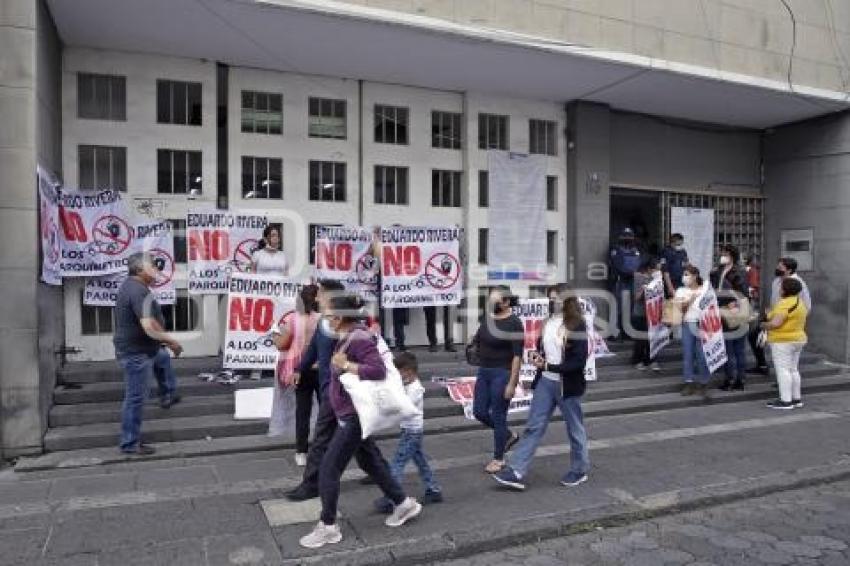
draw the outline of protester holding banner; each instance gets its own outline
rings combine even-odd
[[[705,284],[697,267],[689,264],[683,271],[683,286],[677,290],[673,300],[678,304],[684,313],[682,325],[682,341],[684,370],[682,395],[691,395],[698,392],[704,395],[711,376],[706,361],[700,337],[700,329],[701,311],[699,307],[699,298],[704,293]],[[695,358],[699,375],[695,377],[694,366]]]
[[[639,334],[633,337],[634,341],[633,347],[632,362],[637,370],[644,371],[650,368],[655,372],[659,372],[661,368],[651,355],[649,337],[647,333],[649,329],[648,325],[645,293],[649,285],[655,280],[660,278],[659,261],[655,258],[646,257],[641,266],[634,275],[633,282],[631,324]]]
[[[722,247],[719,265],[712,270],[711,277],[712,285],[718,292],[718,301],[723,317],[723,327],[727,361],[725,367],[726,379],[720,387],[721,390],[743,390],[746,376],[746,348],[748,328],[748,316],[746,316],[747,324],[736,314],[745,308],[749,312],[748,291],[746,272],[739,265],[739,252],[735,246],[728,244]]]
[[[358,463],[395,505],[394,512],[384,521],[387,526],[398,527],[419,515],[423,507],[415,499],[408,497],[390,473],[389,467],[373,438],[363,439],[359,418],[350,397],[340,381],[340,375],[347,372],[356,375],[362,380],[381,380],[386,378],[386,367],[377,346],[375,337],[361,321],[364,304],[360,297],[352,294],[343,294],[330,298],[330,325],[339,338],[331,361],[331,378],[329,386],[329,402],[339,423],[327,448],[319,472],[319,492],[322,504],[320,520],[312,532],[299,540],[305,548],[317,548],[342,541],[342,534],[336,522],[341,477],[352,457],[358,452]]]
[[[251,255],[251,264],[253,273],[272,275],[288,276],[289,266],[285,253],[281,249],[281,238],[279,228],[275,226],[269,225],[263,230],[262,237],[257,248]]]
[[[128,257],[128,277],[120,287],[115,309],[115,330],[113,341],[117,359],[125,373],[125,394],[122,411],[120,450],[126,454],[153,454],[155,449],[142,443],[140,438],[143,406],[148,390],[148,382],[154,371],[154,366],[164,344],[177,357],[183,351],[182,346],[164,330],[164,319],[159,305],[148,287],[156,280],[158,273],[151,256],[145,253],[135,253]]]
[[[273,436],[285,434],[286,410],[285,396],[287,389],[295,387],[295,418],[296,448],[295,461],[298,466],[305,466],[307,461],[308,442],[314,395],[318,403],[320,398],[319,382],[316,370],[311,367],[301,374],[294,372],[300,363],[304,351],[311,341],[319,320],[316,298],[318,289],[315,285],[307,285],[302,288],[296,306],[296,310],[285,315],[274,335],[275,346],[281,351],[276,370],[273,402],[268,435]]]
[[[767,404],[768,407],[775,409],[786,409],[801,408],[803,404],[801,397],[801,378],[798,366],[802,350],[807,341],[805,327],[808,310],[802,296],[803,284],[797,279],[789,277],[782,280],[780,290],[781,298],[767,315],[768,320],[761,325],[766,330],[776,372],[780,398]]]
[[[564,283],[550,288],[548,292],[550,300],[550,317],[545,323],[542,336],[538,341],[536,351],[532,352],[532,360],[537,369],[533,386],[534,392],[525,432],[518,444],[507,466],[493,476],[499,484],[521,490],[525,489],[524,479],[536,450],[544,435],[555,408],[559,408],[564,419],[570,446],[571,467],[569,472],[560,480],[564,486],[576,486],[586,481],[590,465],[586,431],[584,426],[581,399],[586,389],[585,368],[589,353],[587,330],[579,300]]]
[[[490,292],[486,311],[473,340],[477,349],[480,364],[474,389],[473,414],[478,421],[494,431],[494,459],[484,468],[487,473],[497,473],[504,465],[504,455],[518,440],[518,436],[508,429],[507,420],[508,409],[517,387],[522,359],[524,339],[524,327],[519,318],[511,311],[518,301],[508,286],[496,286]]]

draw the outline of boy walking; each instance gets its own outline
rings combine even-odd
[[[424,423],[423,411],[425,390],[420,381],[418,373],[418,362],[416,356],[406,351],[397,355],[394,360],[395,364],[401,375],[408,397],[419,410],[418,415],[405,420],[401,424],[401,434],[398,447],[390,468],[391,474],[400,485],[402,480],[404,469],[409,461],[413,460],[418,469],[420,477],[426,490],[421,502],[425,504],[442,502],[441,488],[435,479],[422,448]],[[384,496],[375,501],[376,509],[383,513],[391,513],[393,509],[392,502]]]

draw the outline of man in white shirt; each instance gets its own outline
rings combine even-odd
[[[806,307],[807,311],[811,314],[812,306],[812,302],[809,290],[804,280],[796,273],[798,265],[794,258],[786,257],[779,260],[775,274],[776,276],[772,283],[771,289],[770,306],[773,307],[781,298],[781,288],[782,280],[787,277],[795,278],[801,282],[803,289],[799,296]]]

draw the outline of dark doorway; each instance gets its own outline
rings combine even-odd
[[[611,188],[610,220],[610,240],[611,246],[615,244],[621,231],[627,227],[633,229],[642,248],[651,254],[657,256],[664,245],[661,222],[661,193],[619,188]]]

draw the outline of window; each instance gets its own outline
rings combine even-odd
[[[553,121],[537,120],[533,119],[529,121],[529,152],[532,154],[557,155],[557,122]]]
[[[409,113],[408,108],[382,105],[375,105],[374,111],[375,115],[375,142],[380,143],[399,144],[404,145],[408,144],[408,115]]]
[[[345,202],[346,198],[346,164],[341,162],[319,161],[309,161],[309,199],[315,201]]]
[[[97,190],[110,189],[122,191],[126,191],[127,187],[126,178],[126,147],[81,145],[78,148],[78,180],[80,190]]]
[[[436,170],[432,170],[432,206],[439,207],[461,207],[461,172],[456,171]]]
[[[158,178],[158,193],[165,194],[200,194],[202,188],[201,151],[187,151],[164,149],[158,149],[157,154]]]
[[[478,175],[479,183],[478,202],[478,206],[482,208],[487,208],[489,204],[489,176],[488,171],[481,170]]]
[[[546,230],[546,253],[547,263],[553,265],[557,264],[557,244],[558,232],[554,231]]]
[[[81,312],[81,334],[90,336],[97,335],[112,334],[114,326],[113,317],[113,307],[97,306],[90,306],[83,304],[83,292],[80,296]]]
[[[242,156],[242,192],[243,198],[268,199],[283,199],[282,180],[282,159]]]
[[[488,263],[488,238],[489,234],[488,229],[482,228],[478,230],[479,235],[478,242],[478,264],[484,265]]]
[[[169,222],[173,236],[174,259],[175,263],[187,263],[187,240],[186,231],[187,227],[185,218],[181,219],[170,219]]]
[[[77,73],[77,89],[78,119],[92,119],[122,121],[126,121],[126,77],[118,76]]]
[[[186,290],[177,290],[176,302],[172,305],[160,305],[165,323],[165,330],[169,332],[186,332],[195,330],[200,327],[201,309],[195,297],[189,297]]]
[[[408,167],[396,167],[375,165],[375,172],[374,187],[375,191],[374,200],[375,204],[408,205]]]
[[[277,93],[268,93],[249,91],[242,91],[241,96],[242,101],[241,114],[241,131],[245,133],[276,134],[282,134],[282,95]]]
[[[462,114],[458,113],[436,111],[432,111],[432,147],[446,149],[461,149],[462,138],[461,129]]]
[[[201,98],[202,87],[201,83],[164,80],[157,80],[157,122],[164,124],[191,125],[201,126],[202,121],[202,102]]]
[[[546,176],[546,209],[549,211],[557,211],[558,207],[558,178],[555,176]]]
[[[509,150],[508,138],[509,132],[509,116],[486,114],[479,114],[479,149],[492,149]]]
[[[341,139],[346,139],[347,135],[346,124],[346,101],[311,97],[309,100],[309,112],[308,135],[311,137]]]
[[[308,240],[309,250],[308,248],[309,262],[313,266],[315,263],[315,254],[316,242],[319,228],[334,226],[343,226],[340,224],[309,224]]]

